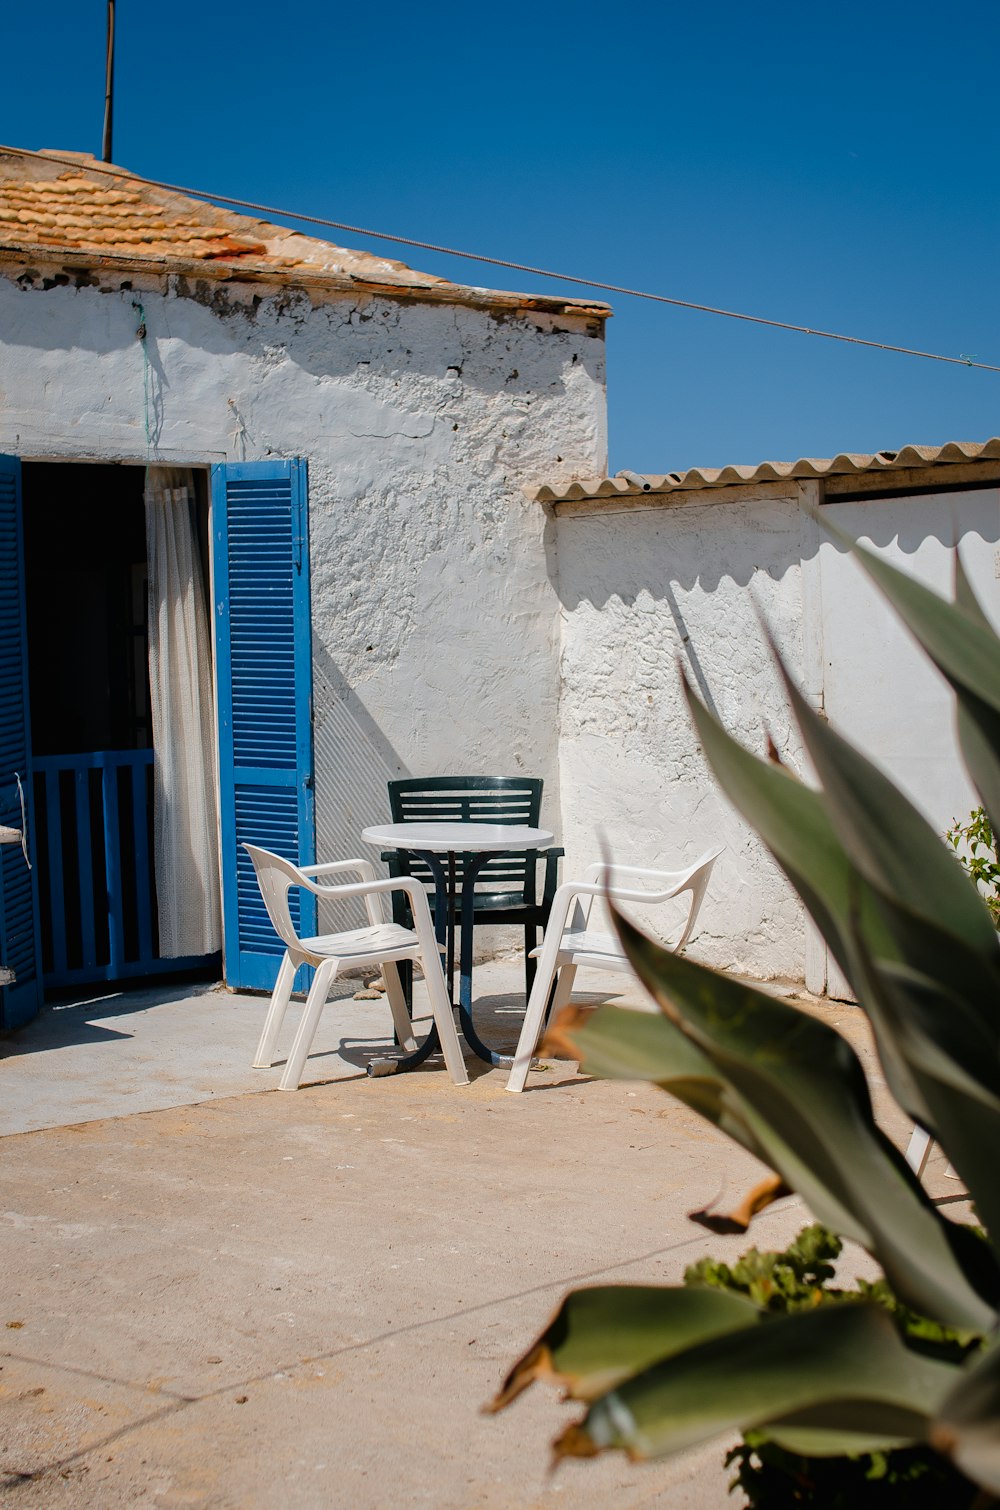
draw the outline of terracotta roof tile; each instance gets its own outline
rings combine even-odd
[[[153,270],[332,289],[367,288],[395,296],[512,309],[531,309],[604,320],[611,312],[605,303],[539,295],[524,295],[464,286],[412,270],[401,262],[345,248],[139,180],[127,171],[83,154],[27,151],[0,146],[0,262],[23,261],[42,252],[58,253],[67,266],[137,269],[145,263]]]
[[[109,187],[106,181],[88,178],[71,169],[58,170],[2,182],[0,206],[0,234],[6,244],[59,246],[71,251],[126,249],[132,255],[136,250],[156,248],[159,254],[172,245],[187,258],[266,256],[267,250],[262,238],[248,234],[234,235],[222,212],[196,204],[167,206],[136,188]],[[20,236],[9,234],[14,224],[24,229]]]

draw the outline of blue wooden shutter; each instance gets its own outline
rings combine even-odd
[[[34,842],[24,591],[23,545],[20,492],[20,462],[14,457],[0,456],[0,823],[21,829],[21,802],[16,779],[20,777],[26,811],[29,849],[33,864],[36,850]],[[3,844],[0,848],[0,963],[15,974],[14,983],[0,989],[0,1027],[10,1030],[29,1020],[39,1009],[42,997],[40,937],[36,870],[29,869],[20,846]]]
[[[243,842],[250,841],[302,865],[314,862],[311,654],[306,462],[293,460],[217,465],[212,473],[217,694],[218,698],[224,949],[225,977],[231,988],[272,989],[284,949],[269,922]],[[290,898],[300,932],[315,933],[315,899],[297,889]]]

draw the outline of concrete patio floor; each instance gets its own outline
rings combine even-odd
[[[523,1096],[505,1093],[506,1072],[471,1063],[472,1085],[457,1090],[437,1061],[411,1074],[369,1080],[363,1063],[389,1040],[386,1004],[347,1000],[327,1012],[300,1092],[276,1093],[279,1072],[248,1069],[267,1002],[207,988],[163,988],[50,1007],[36,1023],[0,1042],[0,1272],[0,1505],[23,1507],[354,1507],[365,1510],[410,1503],[460,1510],[504,1506],[734,1508],[718,1442],[662,1464],[635,1466],[614,1455],[548,1472],[548,1443],[574,1412],[538,1385],[497,1418],[479,1410],[572,1284],[676,1280],[697,1257],[785,1243],[810,1218],[794,1199],[766,1211],[748,1239],[711,1237],[685,1216],[721,1192],[743,1192],[758,1166],[686,1109],[649,1086],[589,1081],[563,1062],[532,1074]],[[517,1033],[521,962],[499,961],[476,968],[483,1035],[511,1045]],[[844,1029],[871,1063],[862,1015],[846,1006],[809,1004]],[[639,999],[620,977],[580,977],[592,999]],[[887,1125],[901,1143],[909,1129]]]

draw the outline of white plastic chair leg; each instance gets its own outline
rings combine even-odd
[[[505,1090],[515,1093],[522,1092],[541,1029],[551,984],[551,977],[537,969],[527,1006],[510,1073]]]
[[[409,1053],[415,1052],[417,1047],[396,962],[385,962],[381,967],[382,976],[398,1042]]]
[[[274,1050],[290,997],[296,972],[287,950],[281,964],[262,1032],[253,1061],[253,1068],[270,1068],[275,1057]]]
[[[924,1129],[918,1126],[914,1126],[904,1158],[919,1179],[922,1176],[928,1162],[932,1150],[933,1144],[931,1137]]]
[[[540,960],[528,1002],[511,1070],[506,1087],[507,1091],[518,1093],[523,1090],[532,1057],[540,1035],[552,982],[552,972],[541,968]]]
[[[294,1090],[298,1088],[307,1058],[339,963],[336,958],[324,961],[317,969],[284,1072],[279,1083],[279,1090]]]
[[[444,976],[439,957],[423,958],[419,961],[424,975],[434,1021],[436,1025],[446,1066],[455,1085],[465,1085],[469,1083],[468,1074],[455,1026],[453,1011],[446,989]]]
[[[571,963],[565,963],[557,974],[556,987],[552,1002],[549,1020],[553,1022],[561,1010],[569,1004],[578,967]]]

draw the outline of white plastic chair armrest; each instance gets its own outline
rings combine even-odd
[[[366,879],[359,882],[330,886],[319,885],[309,879],[304,871],[299,871],[302,878],[300,885],[318,896],[336,899],[345,899],[373,894],[381,894],[397,890],[404,890],[411,896],[420,894],[426,898],[423,888],[418,880],[408,877]]]
[[[356,871],[365,881],[372,881],[376,879],[376,874],[373,864],[365,859],[351,859],[337,862],[326,862],[318,865],[297,867],[302,875],[314,878],[322,876],[350,871]]]
[[[557,891],[556,897],[587,896],[593,898],[609,898],[615,901],[636,903],[655,904],[667,900],[676,893],[677,887],[655,890],[648,888],[630,888],[597,882],[588,882],[568,883]]]
[[[711,864],[722,853],[724,845],[704,854],[682,870],[666,871],[603,861],[593,863],[584,873],[587,884],[608,884],[614,889],[618,875],[659,882],[660,886],[636,899],[654,902],[666,900],[683,890],[692,877],[705,866]]]

